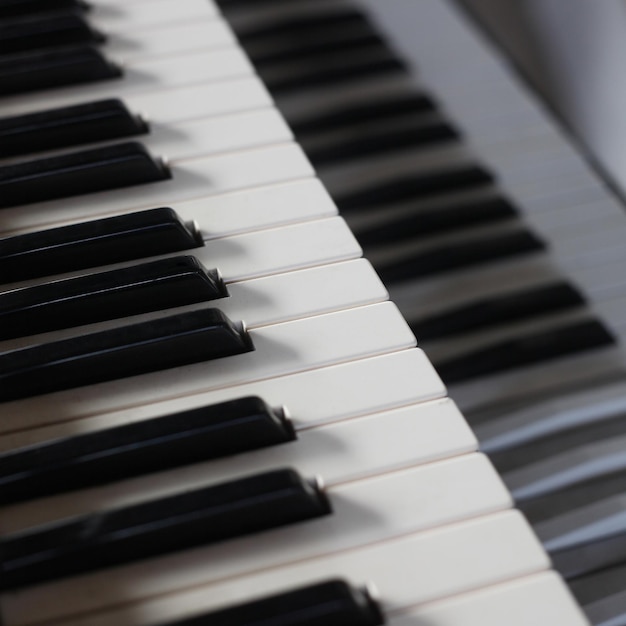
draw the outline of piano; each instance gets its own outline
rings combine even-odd
[[[394,2],[394,11],[372,0],[95,0],[88,5],[70,0],[0,0],[0,139],[0,333],[0,611],[3,625],[330,624],[417,626],[625,624],[622,456],[623,208],[555,122],[461,9],[449,1]]]

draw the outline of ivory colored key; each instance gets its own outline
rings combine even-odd
[[[373,542],[359,548],[256,571],[248,549],[248,574],[203,585],[195,585],[194,577],[183,578],[180,570],[173,572],[174,562],[169,567],[136,568],[121,579],[122,569],[115,570],[116,585],[105,584],[103,579],[87,577],[61,584],[41,586],[19,594],[5,594],[2,600],[5,623],[14,626],[61,618],[67,625],[100,626],[113,621],[121,626],[140,625],[174,620],[247,600],[252,596],[268,595],[290,586],[303,585],[332,575],[348,579],[358,586],[374,580],[382,598],[381,609],[386,612],[395,612],[415,605],[447,599],[454,595],[541,572],[549,566],[548,559],[522,516],[515,511],[506,511],[382,541]],[[277,532],[262,545],[258,548],[280,550],[282,533]],[[224,564],[234,555],[232,551],[227,555],[226,548],[234,548],[235,544],[224,547]],[[187,558],[199,563],[202,555],[190,553]],[[123,593],[124,606],[112,606]],[[341,518],[338,509],[332,520]],[[242,541],[236,544],[242,546],[252,542]],[[150,582],[145,576],[155,574]],[[173,587],[180,590],[171,594]]]
[[[378,412],[441,398],[446,394],[443,384],[421,350],[413,349],[377,356],[241,385],[207,392],[182,396],[159,402],[146,398],[144,402],[118,411],[109,411],[99,403],[82,402],[77,393],[67,403],[50,405],[38,415],[41,426],[19,431],[18,421],[6,424],[0,437],[0,450],[6,451],[51,440],[144,420],[171,412],[194,409],[205,404],[227,401],[246,395],[260,395],[273,406],[288,405],[296,430],[303,430],[314,426],[339,422],[373,412]],[[20,413],[25,426],[35,425],[37,420]]]
[[[374,599],[363,589],[354,589],[342,580],[333,580],[242,604],[173,624],[170,626],[216,626],[227,622],[233,626],[243,626],[265,622],[282,624],[286,626],[297,626],[305,623],[309,626],[379,626],[385,622]]]
[[[152,374],[58,394],[52,404],[49,397],[34,398],[6,404],[0,428],[8,432],[59,421],[59,416],[66,415],[67,403],[89,402],[93,413],[118,410],[131,407],[244,384],[406,349],[415,345],[415,340],[393,303],[383,303],[252,329],[248,333],[257,350],[234,358],[182,367],[161,374]]]
[[[249,329],[386,301],[387,292],[368,262],[361,259],[275,274],[225,285],[216,272],[204,272],[197,267],[197,262],[170,264],[176,259],[168,259],[167,267],[173,270],[158,283],[137,281],[138,271],[133,267],[113,272],[114,276],[131,276],[127,289],[98,289],[90,276],[61,282],[74,288],[86,285],[86,290],[75,292],[75,298],[62,298],[54,282],[40,287],[0,294],[0,304],[26,299],[30,291],[52,293],[50,299],[23,308],[22,319],[18,310],[0,311],[0,319],[19,319],[0,334],[5,337],[22,333],[21,337],[0,342],[0,350],[6,351],[41,343],[119,327],[126,324],[155,320],[174,314],[204,309],[208,306],[200,298],[213,298],[212,305],[233,319],[244,319]],[[50,319],[42,313],[67,310],[64,319]],[[64,329],[32,336],[36,329],[40,332],[53,326]],[[141,310],[152,312],[130,318],[124,316]],[[91,320],[91,325],[78,327],[70,322],[72,320],[86,324]],[[162,267],[161,262],[153,262],[151,271]],[[181,308],[185,300],[199,303]],[[101,300],[98,310],[89,301]],[[160,283],[169,284],[167,289],[160,289]],[[96,324],[97,319],[106,320]]]
[[[138,139],[151,153],[166,155],[168,160],[175,163],[183,159],[188,159],[288,142],[292,141],[293,135],[281,115],[272,106],[262,109],[178,122],[162,123],[151,121],[149,133]],[[98,139],[98,146],[118,144],[114,136],[109,138],[105,136]],[[62,150],[64,154],[75,151],[75,148]]]
[[[121,97],[152,94],[158,97],[158,93],[170,88],[204,82],[213,82],[232,78],[249,76],[253,74],[252,66],[246,56],[237,47],[218,48],[210,53],[203,51],[192,51],[169,58],[157,57],[153,59],[143,59],[127,63],[124,67],[124,76],[119,80],[94,83],[85,86],[63,87],[47,90],[45,107],[57,107],[74,105],[102,98]],[[0,103],[0,116],[17,115],[42,110],[42,101],[39,95],[22,94],[11,97],[3,97]]]
[[[476,448],[476,441],[453,402],[447,398],[360,417],[336,423],[298,430],[298,440],[288,445],[253,451],[231,458],[216,459],[186,467],[159,472],[134,478],[130,470],[128,480],[118,474],[116,483],[83,490],[79,493],[64,492],[60,485],[58,495],[39,500],[33,500],[2,508],[1,534],[15,533],[20,530],[107,509],[125,507],[149,500],[173,495],[183,488],[187,490],[199,489],[218,481],[229,481],[241,476],[280,467],[293,467],[305,476],[322,472],[324,482],[331,492],[337,485],[473,452]],[[491,498],[488,486],[492,481],[481,471],[472,473],[473,464],[467,463],[462,466],[478,481],[479,475],[484,478],[476,485],[485,488],[485,498]],[[490,465],[483,458],[481,462],[492,472]],[[71,446],[71,438],[64,445]],[[433,488],[438,488],[436,479]]]
[[[186,200],[193,200],[233,191],[312,177],[313,173],[311,166],[300,148],[294,144],[278,145],[187,160],[169,164],[172,179],[158,184],[138,186],[65,199],[61,201],[43,202],[31,205],[26,208],[10,208],[2,210],[2,222],[0,227],[5,233],[28,229],[32,230],[46,226],[105,216],[128,211],[135,207],[152,208]]]

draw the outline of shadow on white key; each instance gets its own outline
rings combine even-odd
[[[476,440],[453,402],[448,399],[444,399],[343,421],[337,424],[323,425],[299,431],[297,440],[280,446],[268,448],[118,482],[103,486],[26,502],[3,508],[0,524],[1,535],[38,525],[102,510],[122,507],[175,494],[182,489],[186,491],[282,467],[293,467],[303,476],[321,474],[331,494],[337,485],[375,475],[474,451],[477,445]]]
[[[252,597],[260,597],[332,577],[345,578],[360,586],[374,579],[383,602],[382,607],[385,612],[437,600],[542,571],[549,567],[549,561],[520,513],[508,511],[379,542],[363,548],[343,551],[331,555],[301,561],[288,566],[260,569],[256,572],[210,585],[188,587],[176,562],[169,568],[137,568],[132,574],[133,585],[117,576],[104,579],[100,577],[85,577],[65,586],[61,583],[33,588],[26,593],[3,597],[5,625],[29,624],[72,611],[82,611],[107,602],[100,594],[108,594],[121,605],[104,612],[84,614],[62,622],[68,626],[101,626],[112,623],[125,626],[159,623],[245,601]],[[178,593],[162,595],[173,586],[182,590]],[[133,602],[133,598],[146,597],[144,602]],[[277,531],[275,545],[280,545],[280,535]],[[197,552],[188,554],[187,558],[198,557]],[[258,550],[276,546],[260,545]],[[253,567],[248,553],[248,567]],[[185,557],[181,555],[179,563],[183,564]],[[113,579],[118,587],[113,589]]]
[[[1,598],[5,625],[35,622],[45,616],[49,619],[126,603],[130,605],[127,615],[136,612],[133,604],[161,594],[209,584],[203,595],[209,601],[222,603],[229,598],[230,588],[247,588],[248,596],[256,591],[256,579],[263,579],[266,585],[280,588],[288,571],[293,571],[296,585],[306,576],[311,579],[310,570],[326,565],[326,573],[332,575],[335,562],[343,551],[346,562],[361,560],[362,575],[368,575],[375,561],[367,558],[367,553],[378,553],[384,561],[405,544],[410,553],[396,568],[409,579],[427,565],[432,568],[432,552],[458,548],[454,530],[468,542],[477,538],[473,526],[480,525],[479,538],[485,542],[486,526],[497,534],[496,543],[522,534],[517,544],[497,555],[502,564],[489,563],[490,574],[502,567],[527,565],[542,566],[545,560],[531,534],[514,514],[505,514],[494,526],[493,519],[450,527],[451,542],[445,547],[432,534],[419,531],[509,508],[509,496],[488,461],[481,455],[467,455],[458,458],[366,479],[328,486],[327,492],[334,512],[323,519],[266,532],[262,536],[248,537],[96,573],[41,585],[17,593],[7,592]],[[518,554],[512,559],[509,553],[525,548],[524,555]],[[481,565],[472,564],[471,568],[480,576]],[[389,541],[393,537],[404,538],[410,532],[409,538]],[[411,547],[423,554],[410,554]],[[469,561],[464,569],[469,575]]]
[[[51,422],[60,422],[54,425],[20,431],[0,436],[0,450],[5,451],[42,442],[136,422],[176,412],[256,394],[273,406],[285,405],[291,415],[296,431],[338,422],[365,415],[445,397],[445,388],[422,350],[412,349],[269,379],[233,387],[185,396],[159,402],[147,397],[143,405],[111,412],[97,413],[97,407],[80,401],[64,406],[66,413],[58,412],[52,416]]]
[[[232,47],[208,51],[191,52],[168,58],[160,57],[127,62],[123,67],[124,73],[119,79],[43,91],[30,94],[3,97],[0,103],[0,116],[18,115],[50,108],[79,104],[103,98],[124,98],[131,95],[156,94],[172,87],[212,82],[241,77],[255,75],[247,56],[238,48]],[[111,57],[110,61],[119,61]]]
[[[245,320],[248,330],[259,327],[381,302],[388,300],[386,290],[368,262],[364,260],[356,260],[357,254],[352,262],[331,263],[323,266],[280,273],[227,285],[229,296],[212,301],[128,317],[41,334],[25,336],[17,339],[0,342],[0,351],[5,351],[136,323],[140,323],[181,313],[211,307],[219,309],[231,319]],[[314,260],[310,265],[318,265]]]
[[[313,177],[313,169],[300,148],[294,144],[283,144],[183,161],[171,164],[172,179],[163,182],[126,188],[19,207],[3,209],[0,216],[0,232],[4,233],[42,228],[46,226],[126,212],[135,207],[153,208],[180,201],[203,198],[232,191]]]
[[[246,354],[106,383],[3,404],[4,417],[0,426],[1,432],[10,432],[71,419],[77,405],[90,405],[92,413],[105,412],[140,406],[148,402],[156,402],[272,378],[410,348],[415,345],[415,339],[395,306],[390,303],[381,303],[339,312],[253,329],[249,333],[256,350]]]
[[[164,123],[153,122],[150,126],[150,133],[136,137],[151,154],[166,155],[169,162],[175,163],[180,160],[191,159],[276,144],[286,143],[293,140],[292,132],[278,111],[272,107],[262,109],[178,122]],[[120,143],[120,138],[109,141],[86,144],[34,155],[26,155],[1,161],[0,165],[15,163],[83,150]]]

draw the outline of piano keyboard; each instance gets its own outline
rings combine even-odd
[[[445,2],[420,2],[418,19],[396,15],[409,46],[402,49],[427,92],[419,97],[404,67],[349,3],[325,1],[99,0],[86,12],[80,2],[57,2],[90,25],[100,67],[113,68],[106,80],[91,80],[92,52],[30,53],[0,67],[8,76],[0,103],[0,138],[48,115],[46,129],[69,123],[80,129],[72,145],[49,129],[37,154],[21,148],[1,158],[0,268],[17,249],[25,260],[50,254],[45,242],[75,236],[75,225],[89,223],[98,233],[132,213],[139,222],[156,208],[171,207],[192,238],[183,252],[137,244],[105,264],[75,262],[70,240],[60,273],[31,266],[22,276],[2,276],[0,314],[9,315],[11,298],[27,301],[61,286],[76,295],[67,315],[90,315],[78,325],[54,320],[56,327],[15,332],[0,341],[0,392],[4,398],[0,434],[0,486],[29,479],[39,494],[5,501],[0,518],[0,609],[4,626],[197,623],[208,624],[369,624],[456,626],[588,624],[498,476],[410,330],[478,298],[559,280],[576,287],[557,291],[556,319],[536,322],[513,316],[513,327],[423,342],[498,465],[506,455],[508,433],[527,442],[550,430],[548,400],[533,412],[518,399],[620,371],[621,353],[610,341],[619,335],[620,208],[524,91],[512,81],[459,13]],[[148,429],[187,414],[256,395],[293,429],[296,439],[258,445],[242,417],[242,449],[169,458],[158,464],[159,436]],[[146,260],[174,260],[191,255],[224,286],[215,300],[162,305],[155,292],[126,289],[140,312],[120,313],[123,288],[110,288],[111,314],[87,287],[128,275]],[[550,378],[537,366],[514,372],[468,382],[463,354],[482,358],[480,348],[526,330],[553,333],[569,328],[574,350],[591,349],[591,356],[552,360]],[[206,360],[189,356],[200,345],[177,327],[217,308],[253,350]],[[341,109],[384,94],[408,99],[389,110],[420,108],[421,120],[367,129],[372,114],[362,110],[365,140],[341,125]],[[118,120],[120,100],[134,126],[131,136],[94,137],[79,107],[104,100],[98,111]],[[477,228],[467,235],[433,216],[451,208],[449,199],[488,208]],[[532,520],[530,487],[547,474],[532,468],[505,470],[505,481]],[[48,356],[42,371],[60,371],[16,398],[14,361],[32,367],[33,354]],[[146,147],[137,179],[130,180],[115,147],[131,141]],[[86,362],[80,384],[64,377],[60,350],[71,344]],[[1,0],[0,20],[19,20],[21,10],[38,11],[37,0]],[[416,246],[408,217],[424,214],[436,238]],[[300,49],[275,24],[303,17],[323,24],[317,32],[290,24]],[[314,585],[339,579],[351,586],[351,599],[322,604],[325,593],[337,593],[345,587]],[[412,327],[405,322],[349,229],[364,241],[363,246]],[[536,528],[550,550],[562,533],[545,522]],[[30,79],[57,71],[62,80],[42,91]],[[24,476],[29,456],[49,459],[36,475]],[[225,412],[201,427],[208,433],[230,426]],[[73,469],[85,473],[74,487],[53,480]],[[581,312],[579,294],[611,294]],[[147,161],[166,174],[156,181],[141,178]],[[281,114],[285,115],[325,185],[321,182]],[[89,470],[91,462],[116,475],[112,480]],[[458,266],[490,259],[499,264],[472,269]],[[324,37],[347,53],[329,56]],[[463,146],[439,108],[462,130]],[[490,404],[510,406],[496,421]],[[447,46],[456,41],[466,68]],[[553,249],[544,252],[545,234],[554,235]],[[390,236],[393,246],[379,246],[377,236]],[[508,114],[498,114],[502,101],[513,106]],[[593,242],[613,242],[597,254]],[[165,326],[164,336],[140,338]],[[370,210],[388,202],[389,212]]]

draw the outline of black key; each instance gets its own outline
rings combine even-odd
[[[152,372],[243,353],[254,349],[247,333],[238,328],[222,313],[214,308],[186,313],[17,350],[0,354],[0,401],[7,401]]]
[[[569,486],[532,499],[522,500],[516,504],[531,523],[535,524],[568,512],[590,505],[601,500],[608,499],[626,493],[626,470],[621,470],[609,474],[602,473],[584,481],[575,483]],[[500,455],[499,460],[503,459]]]
[[[517,216],[517,211],[506,199],[500,198],[473,200],[469,202],[459,201],[447,207],[437,207],[433,209],[423,210],[416,214],[399,218],[361,230],[355,229],[355,234],[361,246],[372,246],[390,244],[409,239],[421,239],[440,234],[452,232],[487,223],[493,223],[510,219]]]
[[[395,118],[435,111],[435,104],[430,97],[419,94],[408,94],[400,96],[356,105],[347,106],[335,109],[328,113],[317,115],[312,118],[289,121],[292,129],[300,139],[309,134],[314,136],[318,133],[343,129],[371,122],[376,122],[386,118]]]
[[[45,13],[70,10],[75,11],[84,11],[88,9],[88,4],[80,0],[0,0],[0,19],[12,18],[19,16],[31,16],[38,13]]]
[[[106,59],[97,49],[86,46],[67,49],[49,51],[23,56],[0,59],[0,96],[7,96],[47,89],[74,85],[118,78],[122,76],[120,68]]]
[[[284,469],[270,472],[103,513],[96,513],[68,522],[0,539],[0,588],[7,590],[42,582],[216,542],[323,516],[331,512],[329,502],[317,487],[304,480],[293,470]]]
[[[193,224],[186,225],[172,208],[158,208],[20,235],[0,240],[0,272],[1,282],[7,283],[41,277],[196,248],[204,245],[202,237]]]
[[[75,13],[51,14],[37,19],[22,19],[9,22],[0,22],[0,54],[10,54],[21,53],[48,48],[63,47],[80,44],[98,44],[104,41],[104,36],[89,25],[82,15]]]
[[[296,437],[292,425],[282,412],[272,410],[257,396],[238,399],[126,425],[33,446],[0,455],[0,500],[3,505],[104,484],[146,474],[293,441]]]
[[[615,598],[610,597],[624,591],[624,580],[626,580],[626,561],[625,563],[598,571],[586,576],[581,576],[569,582],[568,586],[576,599],[581,606],[591,604],[603,599],[608,598],[611,603],[611,610],[602,615],[612,618],[617,616],[616,612],[623,610],[624,604],[620,606],[615,603]],[[620,621],[615,620],[614,624],[619,625]],[[625,623],[622,617],[621,623]]]
[[[386,45],[380,36],[367,30],[367,32],[348,33],[341,31],[332,33],[326,32],[322,34],[315,33],[311,38],[300,38],[296,40],[285,42],[275,50],[260,52],[254,52],[248,47],[247,51],[257,71],[262,74],[271,69],[284,63],[292,64],[296,61],[306,67],[319,62],[326,55],[356,54],[373,50],[386,50]]]
[[[341,211],[359,210],[375,208],[391,203],[427,198],[437,194],[457,192],[494,182],[494,177],[483,168],[474,166],[447,169],[395,179],[375,186],[333,198]]]
[[[145,184],[164,180],[171,177],[169,171],[161,161],[153,159],[146,149],[139,143],[131,142],[25,162],[0,168],[0,208],[3,208],[130,186]]]
[[[357,55],[344,56],[331,54],[326,63],[318,63],[315,67],[305,68],[300,72],[287,76],[280,76],[276,77],[267,72],[259,72],[269,90],[274,94],[282,95],[308,88],[315,88],[349,82],[367,77],[399,73],[406,70],[404,63],[385,48],[379,51],[375,58],[361,57]]]
[[[571,580],[597,572],[612,566],[626,564],[626,530],[594,541],[555,551],[550,551],[553,567],[567,580]]]
[[[509,340],[436,364],[436,369],[446,384],[463,382],[468,380],[550,360],[588,350],[596,349],[614,344],[615,340],[599,321],[589,320],[561,327],[522,336],[516,339]]]
[[[184,256],[160,260],[120,269],[53,282],[0,294],[0,340],[9,339],[146,313],[227,297],[228,292],[217,271],[207,271],[193,256]]]
[[[358,137],[320,148],[312,148],[308,149],[305,142],[304,147],[308,157],[317,168],[332,165],[345,160],[355,160],[389,152],[428,146],[455,140],[459,138],[457,131],[445,122],[435,121],[427,124],[407,124],[402,128],[391,130],[385,128],[364,130]]]
[[[385,623],[379,607],[366,591],[353,588],[342,580],[332,580],[237,606],[171,623],[168,626],[316,626],[377,626]]]
[[[0,157],[7,157],[95,142],[115,139],[148,133],[148,126],[141,118],[132,115],[121,101],[112,99],[74,106],[55,109],[14,117],[0,118]]]
[[[501,474],[527,465],[545,460],[557,455],[594,443],[608,442],[615,438],[626,435],[626,415],[620,418],[603,419],[581,426],[567,428],[564,424],[561,429],[554,434],[535,439],[528,443],[490,455],[491,460]]]
[[[383,281],[388,284],[427,277],[501,259],[539,251],[545,248],[544,243],[532,233],[522,228],[502,235],[479,238],[465,243],[460,242],[450,243],[422,253],[418,253],[403,259],[386,264],[377,265],[376,269]]]
[[[492,328],[511,322],[583,305],[585,301],[577,289],[566,283],[558,283],[527,289],[488,298],[410,323],[411,328],[420,340],[437,339],[486,328]]]
[[[298,17],[298,16],[280,20],[273,20],[265,25],[256,25],[250,30],[238,29],[237,35],[240,42],[246,48],[255,43],[275,42],[284,38],[290,41],[296,41],[303,36],[314,34],[323,34],[327,28],[336,27],[341,27],[347,30],[357,27],[369,26],[369,22],[363,13],[351,8],[341,8],[341,9]],[[293,5],[293,0],[289,1]]]

